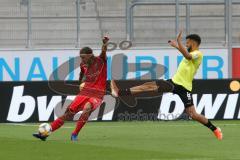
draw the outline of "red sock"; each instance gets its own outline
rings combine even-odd
[[[73,134],[78,135],[78,134],[87,121],[90,115],[88,114],[90,113],[84,113],[86,114],[82,114],[76,124],[76,128],[75,129],[72,133]]]
[[[61,127],[64,123],[64,121],[62,119],[58,118],[56,120],[51,123],[52,132],[56,130]]]

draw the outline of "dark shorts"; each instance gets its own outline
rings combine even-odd
[[[175,84],[171,79],[167,80],[169,82],[174,86],[174,88],[172,92],[173,93],[178,95],[184,104],[185,108],[189,107],[193,105],[193,100],[191,91],[188,90],[183,87],[183,86]]]

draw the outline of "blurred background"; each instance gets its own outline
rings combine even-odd
[[[178,65],[183,57],[176,49],[170,47],[167,43],[169,39],[175,39],[180,29],[184,29],[184,36],[193,33],[199,34],[203,40],[200,49],[204,55],[202,63],[195,77],[194,86],[194,101],[198,113],[204,114],[208,119],[240,119],[240,114],[239,110],[240,72],[240,0],[0,0],[0,87],[3,91],[1,96],[1,111],[0,122],[29,122],[50,121],[56,118],[56,107],[59,103],[62,114],[68,103],[62,103],[68,95],[62,94],[49,86],[49,81],[60,81],[64,83],[60,85],[64,89],[65,80],[78,82],[79,74],[79,63],[76,59],[79,55],[79,49],[84,46],[91,46],[95,53],[99,55],[102,43],[101,38],[106,35],[110,37],[116,48],[115,50],[107,53],[108,59],[107,63],[108,81],[115,75],[115,80],[123,80],[123,86],[141,83],[145,80],[170,79],[176,72]],[[118,103],[119,99],[113,97],[107,93],[102,109],[95,112],[93,120],[106,120],[113,121],[121,119],[118,115],[123,115],[127,112],[136,115],[132,120],[139,120],[138,112],[142,112],[145,114],[154,113],[154,120],[168,120],[170,119],[158,117],[161,113],[173,115],[173,119],[178,119],[184,112],[184,107],[180,100],[176,101],[177,97],[166,96],[150,99],[140,101],[136,107],[132,108],[123,103]],[[127,49],[120,47],[123,41],[131,43],[132,47]],[[45,100],[38,100],[42,95],[46,95]],[[25,100],[25,96],[33,97]],[[54,99],[56,93],[59,97]],[[144,63],[148,65],[142,67]],[[61,67],[65,63],[65,68]],[[149,116],[146,120],[150,120]]]
[[[179,28],[183,28],[186,34],[193,33],[197,33],[201,35],[203,42],[202,47],[219,47],[226,48],[229,46],[239,46],[240,40],[240,0],[144,0],[0,0],[0,48],[79,48],[83,46],[88,46],[99,47],[99,40],[104,35],[109,35],[114,42],[119,42],[125,40],[131,40],[134,47],[167,47],[167,40],[175,38]]]
[[[79,159],[94,160],[98,159],[111,160],[228,160],[240,160],[239,150],[240,139],[238,134],[240,130],[240,0],[0,0],[0,143],[0,159],[9,160],[17,159],[36,160],[56,159],[60,160],[73,159]],[[49,137],[46,143],[42,143],[33,138],[31,134],[36,132],[40,123],[51,122],[63,114],[79,92],[79,49],[85,46],[93,48],[94,54],[98,56],[101,51],[102,37],[106,35],[110,37],[111,44],[107,53],[107,82],[108,86],[111,79],[115,79],[118,86],[122,88],[127,88],[147,82],[171,78],[176,72],[179,64],[183,58],[182,54],[176,49],[168,46],[168,40],[175,39],[180,29],[184,29],[183,40],[186,35],[194,33],[199,34],[203,40],[199,50],[203,53],[202,63],[199,67],[193,81],[193,102],[197,112],[203,115],[222,129],[225,138],[220,143],[215,139],[214,135],[203,126],[194,121],[186,114],[184,105],[178,95],[170,93],[156,95],[132,96],[117,98],[112,96],[109,87],[101,105],[90,114],[89,122],[80,133],[80,141],[73,144],[70,140],[70,134],[75,127],[73,122],[66,123],[64,127]],[[75,115],[73,121],[78,121],[81,111]]]

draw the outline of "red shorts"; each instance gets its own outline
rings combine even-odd
[[[102,99],[91,97],[81,95],[77,95],[71,104],[70,103],[69,110],[74,113],[78,113],[79,111],[83,110],[86,103],[89,102],[92,106],[92,111],[93,111],[98,107],[101,105],[102,101]]]

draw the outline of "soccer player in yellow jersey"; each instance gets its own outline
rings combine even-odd
[[[178,95],[181,99],[184,104],[186,113],[193,119],[201,123],[210,129],[214,134],[218,140],[222,140],[223,135],[220,128],[215,127],[207,118],[202,115],[197,113],[194,106],[192,96],[192,82],[195,75],[202,61],[203,55],[201,51],[199,51],[199,47],[201,43],[201,39],[199,35],[195,34],[191,34],[186,37],[186,48],[182,42],[182,30],[177,36],[177,40],[170,40],[168,43],[173,47],[179,50],[184,57],[179,65],[176,73],[171,80],[163,81],[158,81],[148,82],[141,85],[130,88],[123,89],[119,89],[113,79],[111,82],[112,95],[116,97],[120,96],[129,95],[135,95],[144,92],[150,92],[154,91],[159,92],[172,92]]]

